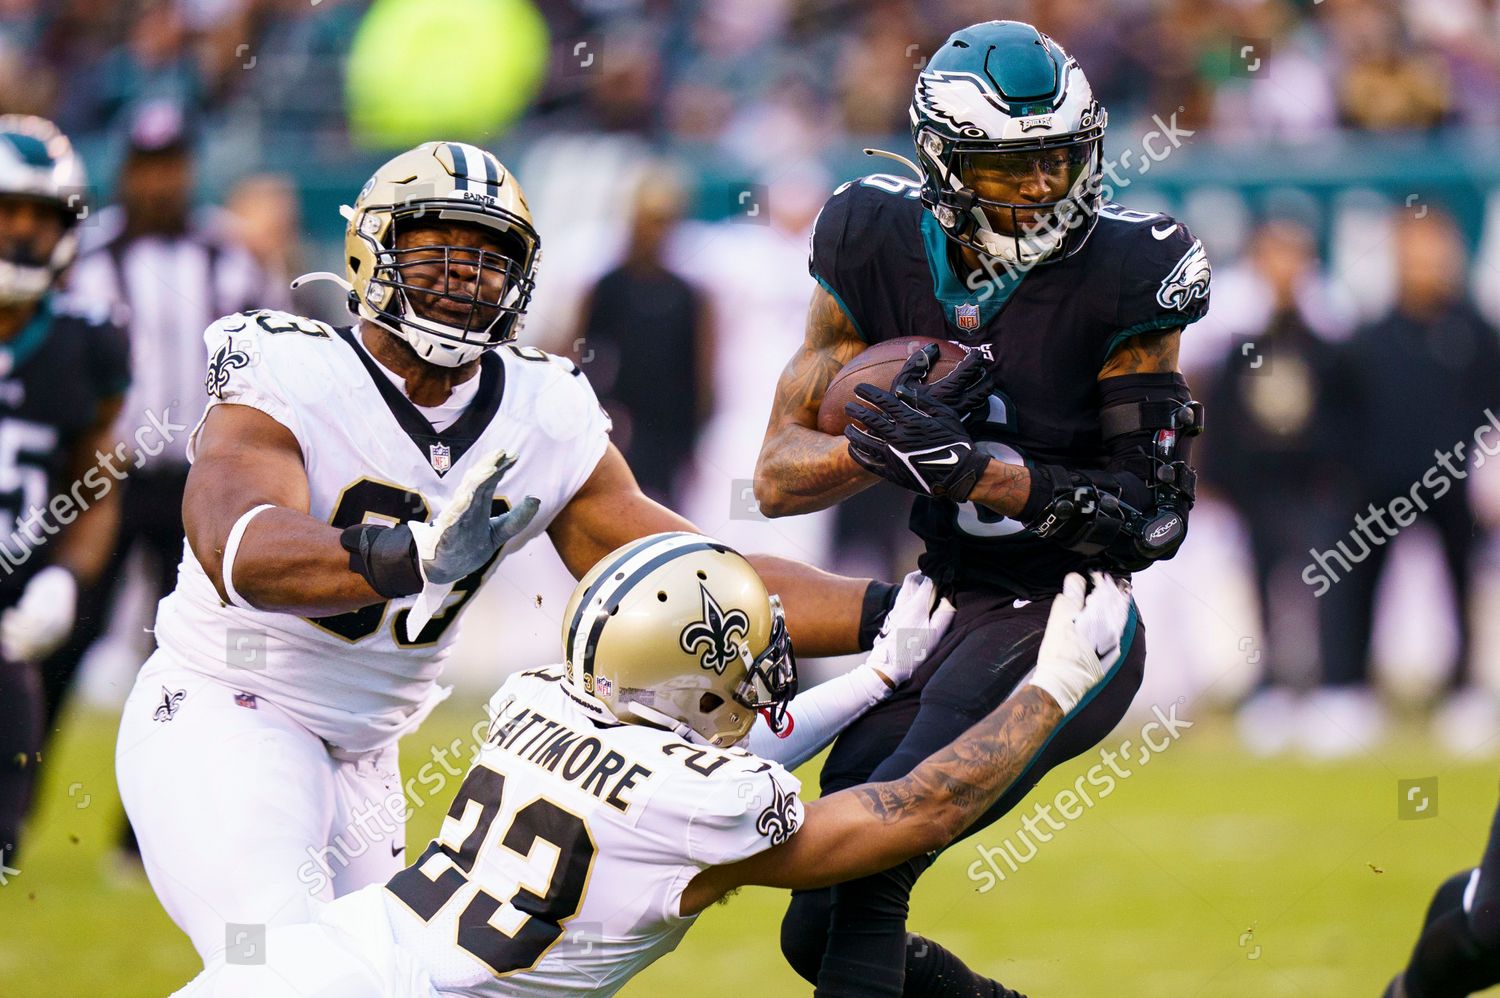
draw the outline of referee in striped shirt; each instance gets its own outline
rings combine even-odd
[[[153,604],[174,588],[183,545],[181,507],[188,469],[186,449],[188,431],[198,420],[206,400],[203,382],[207,359],[202,337],[205,327],[223,315],[251,308],[286,306],[286,293],[272,288],[254,258],[209,218],[193,211],[194,166],[191,134],[181,110],[173,104],[145,104],[133,118],[118,184],[118,205],[102,212],[70,274],[69,291],[81,301],[110,307],[128,330],[136,376],[125,399],[117,437],[134,447],[138,428],[150,426],[151,449],[163,443],[161,426],[182,427],[158,454],[140,453],[132,460],[124,488],[120,541],[99,586],[80,595],[77,629],[67,645],[45,664],[46,732],[54,731],[61,702],[83,655],[107,626],[127,556],[137,552],[143,557]]]

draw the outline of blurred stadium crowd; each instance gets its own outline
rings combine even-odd
[[[1403,693],[1442,699],[1435,729],[1460,751],[1500,733],[1500,716],[1482,664],[1500,645],[1472,608],[1497,588],[1488,528],[1500,520],[1500,489],[1465,457],[1410,530],[1372,541],[1357,521],[1422,481],[1438,450],[1472,437],[1500,401],[1500,175],[1500,4],[1492,0],[1125,0],[1121,2],[951,0],[462,0],[517,19],[544,18],[549,58],[523,116],[458,119],[434,104],[433,117],[467,133],[410,137],[471,139],[493,147],[527,187],[546,251],[526,339],[577,359],[608,404],[620,443],[648,489],[729,542],[892,577],[912,562],[903,495],[885,486],[825,514],[766,522],[755,510],[750,480],[777,373],[800,341],[807,300],[806,237],[824,197],[844,178],[884,169],[857,155],[866,143],[907,152],[907,104],[924,57],[956,26],[1000,16],[1034,21],[1077,57],[1111,114],[1107,156],[1168,121],[1190,139],[1170,160],[1138,167],[1116,193],[1130,208],[1171,208],[1207,243],[1216,271],[1210,316],[1185,338],[1183,368],[1209,413],[1194,537],[1177,560],[1142,577],[1159,688],[1245,701],[1242,729],[1253,748],[1336,757],[1377,743],[1387,719],[1372,673]],[[0,109],[51,116],[86,155],[106,209],[89,225],[74,288],[129,315],[138,378],[125,417],[168,404],[191,424],[203,326],[223,310],[286,306],[345,322],[341,302],[285,289],[302,269],[335,268],[342,223],[334,212],[389,150],[361,124],[383,99],[346,91],[345,80],[375,59],[398,90],[421,73],[359,45],[369,19],[415,0],[153,0],[0,0]],[[123,537],[146,550],[148,592],[169,587],[182,534],[169,520],[186,461],[155,465]],[[412,39],[412,59],[479,44],[481,60],[500,61],[524,33],[466,40],[439,18],[443,39]],[[1323,594],[1306,575],[1317,551],[1337,551],[1347,564]],[[63,654],[74,664],[108,618],[109,594],[94,593],[90,627]]]

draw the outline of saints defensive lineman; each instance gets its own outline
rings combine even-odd
[[[1132,614],[1128,593],[1100,572],[1089,594],[1083,576],[1072,575],[1053,607],[1032,683],[960,739],[901,779],[803,803],[798,781],[786,771],[816,745],[790,752],[756,720],[756,709],[782,711],[796,685],[795,662],[777,601],[742,556],[702,535],[675,533],[647,539],[610,554],[578,584],[564,619],[565,664],[513,676],[492,698],[486,741],[455,797],[439,835],[414,864],[388,881],[327,905],[313,924],[272,930],[261,966],[214,961],[182,995],[250,998],[459,995],[480,998],[613,995],[637,972],[675,948],[700,911],[743,884],[808,887],[879,869],[946,843],[996,798],[1067,713],[1111,667]],[[901,657],[890,629],[871,659],[883,667]]]
[[[920,566],[958,606],[956,625],[909,686],[855,723],[836,745],[822,773],[823,792],[901,776],[1009,695],[1032,667],[1049,604],[1068,573],[1097,563],[1128,572],[1173,554],[1183,539],[1195,482],[1184,445],[1201,426],[1201,412],[1176,369],[1180,333],[1206,311],[1210,273],[1202,244],[1171,216],[1127,210],[1102,198],[1104,113],[1079,66],[1057,44],[1028,24],[997,20],[953,33],[918,76],[911,112],[916,179],[874,174],[842,186],[828,201],[814,227],[810,267],[816,282],[804,346],[784,371],[757,470],[757,496],[768,515],[786,515],[826,507],[884,478],[917,493],[910,526],[926,543]],[[905,919],[911,888],[932,859],[925,855],[867,880],[795,896],[784,925],[783,949],[792,965],[824,995],[1011,995],[928,940],[908,948]],[[934,385],[922,381],[930,355],[916,352],[891,391],[860,385],[845,437],[817,432],[818,407],[834,373],[869,344],[912,334],[955,341],[970,351],[960,369]],[[1024,776],[979,823],[981,827],[1014,806],[1049,769],[1095,745],[1120,720],[1139,685],[1146,650],[1138,630],[1119,666],[1038,754]]]
[[[129,350],[125,332],[102,315],[91,315],[54,290],[76,253],[79,221],[87,215],[84,169],[66,137],[51,123],[34,116],[0,115],[0,609],[0,868],[13,865],[42,739],[43,693],[37,665],[67,637],[73,625],[78,584],[90,582],[102,572],[117,528],[119,485],[136,456],[116,447],[113,429],[129,379]]]
[[[608,423],[582,373],[562,359],[512,343],[534,287],[540,244],[517,180],[491,153],[462,143],[430,142],[396,157],[377,170],[346,214],[346,279],[319,273],[346,286],[358,323],[346,329],[270,310],[232,315],[208,328],[208,406],[189,443],[192,468],[183,504],[187,541],[177,589],[161,603],[155,630],[160,649],[145,666],[126,705],[117,748],[117,776],[149,877],[163,905],[205,958],[225,948],[235,925],[304,920],[313,900],[383,881],[401,867],[403,811],[396,745],[447,693],[436,682],[466,604],[503,556],[546,530],[565,564],[578,576],[625,540],[692,525],[644,497],[607,435]],[[823,653],[849,652],[868,642],[896,587],[830,576],[793,563],[764,558],[757,563],[787,597],[790,629]],[[304,867],[332,851],[327,882],[308,881]]]

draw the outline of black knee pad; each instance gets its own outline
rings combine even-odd
[[[826,948],[832,895],[828,888],[815,891],[795,892],[781,923],[780,941],[782,954],[794,971],[810,983],[816,983]]]

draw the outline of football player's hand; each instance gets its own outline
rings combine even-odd
[[[966,420],[987,415],[989,398],[993,390],[993,378],[988,362],[980,350],[971,350],[949,374],[935,382],[929,383],[926,379],[941,353],[937,344],[930,344],[911,354],[892,383],[892,389],[897,397],[924,410],[946,405]]]
[[[947,406],[932,404],[925,412],[894,394],[864,382],[856,387],[856,401],[845,405],[845,414],[855,421],[844,428],[851,458],[865,469],[900,486],[925,495],[949,498],[956,502],[966,502],[991,458],[976,447],[958,412]]]
[[[888,686],[893,688],[905,682],[932,651],[951,625],[956,610],[948,600],[937,598],[935,584],[918,570],[908,574],[903,581],[894,604],[885,619],[864,667],[874,668]]]
[[[413,536],[424,585],[407,620],[408,639],[413,640],[435,613],[456,582],[482,567],[508,541],[526,528],[538,511],[540,500],[529,495],[513,508],[498,516],[491,516],[491,505],[497,485],[516,460],[511,454],[498,450],[489,454],[465,475],[451,503],[431,523],[408,523]]]
[[[37,662],[53,652],[67,639],[75,622],[77,586],[74,576],[66,568],[51,566],[41,570],[28,582],[18,602],[0,615],[0,653],[8,661]]]
[[[1123,636],[1130,614],[1131,600],[1129,583],[1103,572],[1093,570],[1086,581],[1080,573],[1071,573],[1065,578],[1063,591],[1054,598],[1031,683],[1047,691],[1066,713],[1074,709],[1086,694],[1109,673],[1121,657]]]

